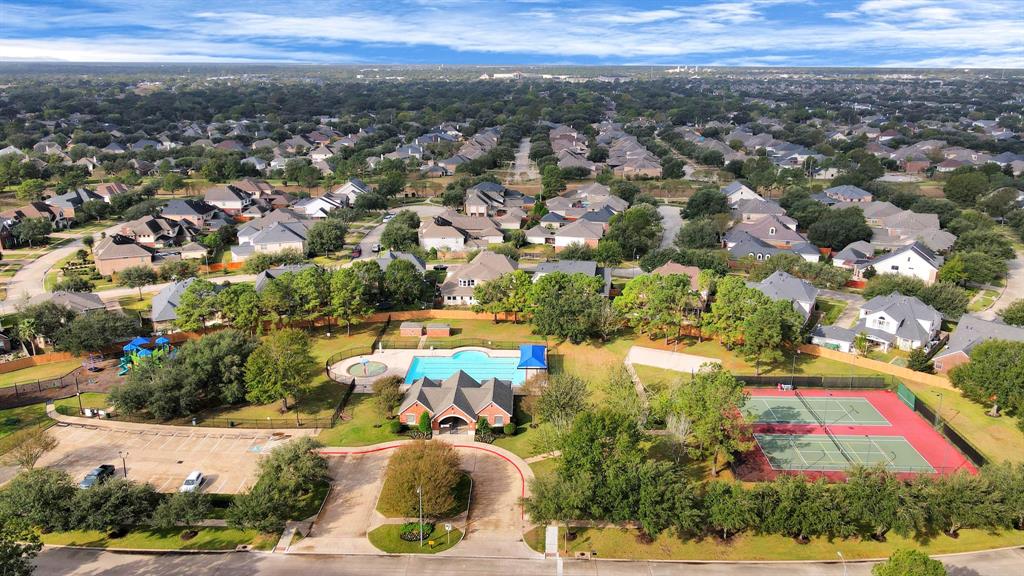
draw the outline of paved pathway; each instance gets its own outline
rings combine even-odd
[[[722,363],[718,359],[682,353],[637,346],[632,346],[627,353],[625,361],[632,364],[637,364],[681,372],[691,373],[699,370],[700,366],[706,363]]]
[[[668,248],[672,246],[675,238],[679,230],[683,224],[680,208],[675,206],[667,205],[660,205],[657,210],[662,217],[663,235],[661,241],[660,248]]]
[[[834,300],[844,301],[847,305],[835,322],[834,325],[839,327],[848,328],[855,324],[859,316],[860,311],[866,300],[858,294],[833,290],[819,289],[819,297]]]
[[[531,143],[529,138],[522,138],[522,139],[515,155],[514,167],[510,179],[511,182],[521,182],[539,179],[540,175],[535,164],[529,160],[529,155],[531,147]]]
[[[344,576],[385,575],[448,576],[459,573],[510,576],[555,576],[558,562],[553,559],[499,559],[446,556],[322,556],[245,553],[211,554],[131,554],[101,551],[46,547],[36,560],[38,576],[72,575],[77,576],[135,576],[141,574],[188,574],[192,576],[288,576],[305,575]],[[838,562],[715,562],[577,561],[565,559],[564,564],[566,576],[621,576],[642,574],[650,576],[747,576],[869,576],[872,566],[871,562],[851,562],[846,566]],[[1024,548],[937,557],[947,566],[950,576],[1003,576],[1017,573],[1024,562]]]
[[[978,316],[988,320],[993,320],[997,318],[999,312],[1006,308],[1014,301],[1024,298],[1024,251],[1018,250],[1016,253],[1016,258],[1007,262],[1008,266],[1008,275],[1006,279],[1006,285],[999,297],[988,309],[978,313]]]

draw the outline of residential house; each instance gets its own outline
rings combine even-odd
[[[917,278],[928,284],[934,283],[937,279],[938,271],[942,266],[944,259],[919,242],[915,242],[889,253],[876,256],[869,265],[879,274],[895,274]]]
[[[505,274],[515,271],[518,266],[516,262],[503,255],[485,250],[479,253],[470,263],[450,269],[441,287],[441,293],[442,301],[445,306],[470,306],[478,303],[472,295],[475,286],[491,281]]]
[[[118,182],[111,183],[100,183],[95,186],[95,193],[105,202],[110,203],[114,197],[123,194],[127,193],[131,190],[125,185]]]
[[[857,333],[852,330],[838,326],[832,325],[822,325],[818,324],[811,332],[811,343],[822,347],[847,353],[851,353],[854,349],[853,346]]]
[[[776,271],[760,282],[748,283],[748,286],[758,290],[773,300],[791,301],[796,312],[800,314],[806,324],[810,317],[814,309],[819,290],[811,284],[801,279],[796,278],[783,271]]]
[[[45,200],[45,203],[58,209],[63,212],[64,216],[69,219],[74,218],[78,209],[86,202],[91,201],[105,201],[102,197],[93,192],[83,188],[79,188],[60,195],[54,196]]]
[[[403,260],[412,263],[417,270],[421,275],[427,271],[425,262],[420,258],[414,254],[406,252],[398,252],[390,250],[384,250],[378,254],[376,261],[382,271],[386,271],[392,262],[399,260]]]
[[[738,223],[725,234],[726,247],[731,247],[737,242],[737,237],[741,237],[744,232],[764,242],[780,248],[788,248],[794,245],[808,242],[805,238],[795,230],[795,221],[787,217],[784,221],[780,216],[772,215],[766,215],[756,220]]]
[[[105,304],[97,294],[89,292],[74,292],[58,291],[56,292],[39,294],[29,299],[29,305],[35,305],[49,302],[65,308],[73,312],[80,314],[88,312],[107,309]]]
[[[691,290],[699,293],[702,303],[706,303],[709,295],[707,288],[701,286],[699,279],[700,271],[699,267],[682,265],[671,261],[651,271],[651,274],[666,276],[671,275],[686,275],[690,280],[690,284]]]
[[[275,253],[285,250],[295,250],[301,253],[306,254],[306,241],[312,222],[288,210],[276,210],[263,217],[248,222],[238,230],[238,245],[231,247],[232,260],[242,261],[255,253]]]
[[[339,201],[343,201],[350,206],[354,204],[357,197],[372,191],[370,187],[364,182],[357,178],[351,178],[344,184],[331,191],[327,196]]]
[[[441,250],[460,251],[466,248],[485,248],[489,245],[501,243],[505,240],[499,225],[495,220],[485,216],[462,215],[452,210],[447,211],[433,218],[431,222],[421,227],[419,231],[420,245],[427,250],[434,249]]]
[[[205,260],[209,254],[208,249],[197,242],[190,242],[180,248],[178,252],[181,259],[184,260]]]
[[[1013,326],[995,321],[985,320],[973,315],[965,314],[961,318],[949,339],[947,346],[933,357],[934,366],[937,372],[946,373],[954,367],[970,360],[971,350],[977,345],[990,340],[1001,340],[1017,342],[1024,342],[1024,327]]]
[[[168,219],[178,221],[187,221],[200,230],[210,228],[215,221],[223,221],[223,216],[219,209],[203,200],[193,199],[173,199],[161,210],[161,216]]]
[[[515,208],[525,211],[529,210],[534,204],[534,198],[516,190],[510,189],[500,184],[489,182],[482,182],[467,189],[464,207],[467,216],[497,216],[502,215],[510,209]]]
[[[254,199],[262,198],[273,195],[277,192],[273,186],[266,181],[250,177],[246,177],[230,183],[230,186],[249,194]]]
[[[109,276],[127,268],[137,266],[143,266],[152,267],[156,250],[141,245],[130,238],[119,234],[115,234],[102,239],[96,243],[93,249],[95,264],[98,272],[104,276]]]
[[[318,197],[301,199],[293,205],[294,210],[303,214],[307,217],[315,219],[322,219],[327,217],[334,210],[341,208],[345,205],[344,201],[337,200],[329,196],[322,196]]]
[[[304,263],[302,264],[296,264],[279,266],[265,270],[257,275],[255,282],[255,291],[258,293],[262,292],[263,290],[270,281],[277,278],[286,273],[297,273],[307,268],[317,266],[312,263]]]
[[[177,318],[176,309],[180,302],[180,299],[186,288],[194,282],[197,278],[188,278],[183,280],[170,283],[162,289],[153,297],[151,307],[151,318],[154,324],[158,328],[165,328],[172,324]]]
[[[834,265],[852,270],[854,278],[861,278],[864,272],[871,264],[875,256],[875,248],[869,242],[863,241],[856,241],[848,245],[832,256]]]
[[[819,250],[808,242],[795,243],[787,248],[782,248],[762,240],[744,231],[738,231],[730,235],[727,239],[727,248],[731,260],[739,260],[745,257],[750,257],[757,261],[768,260],[773,256],[782,253],[788,253],[795,254],[810,262],[817,262],[821,256]]]
[[[906,351],[923,347],[930,347],[940,332],[942,317],[938,311],[914,297],[894,293],[886,295],[874,297],[861,307],[859,320],[852,330],[854,334],[865,334],[868,340],[878,345],[886,352],[893,347]]]
[[[527,241],[532,244],[547,244],[555,246],[556,251],[575,244],[596,248],[606,229],[602,224],[581,219],[569,223],[556,229],[548,226],[537,226],[526,231]]]
[[[206,203],[219,209],[230,215],[237,215],[242,213],[252,202],[252,195],[242,190],[231,185],[222,185],[212,187],[205,192],[204,199]]]
[[[424,377],[414,382],[405,393],[405,397],[398,409],[399,421],[411,427],[415,427],[424,412],[429,415],[432,430],[436,433],[458,434],[463,433],[473,434],[478,421],[483,418],[493,427],[500,428],[511,422],[513,417],[513,395],[511,382],[492,378],[479,382],[461,370],[444,380],[439,381]]]
[[[826,189],[820,193],[812,195],[812,198],[820,202],[829,206],[840,203],[861,203],[870,202],[874,199],[872,194],[858,187],[851,185],[841,185]]]
[[[138,219],[124,223],[119,230],[120,234],[133,240],[137,243],[150,247],[160,248],[179,245],[189,242],[198,234],[198,230],[186,220],[177,221],[158,216],[145,216]]]
[[[731,212],[735,221],[740,222],[755,222],[767,216],[775,216],[788,227],[795,230],[797,226],[797,222],[786,215],[786,211],[776,202],[757,198],[759,199],[748,199],[740,200],[734,204]]]

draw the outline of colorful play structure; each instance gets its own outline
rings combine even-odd
[[[152,347],[147,348],[150,344],[150,339],[141,336],[135,338],[123,347],[124,354],[119,361],[119,376],[126,375],[132,367],[140,365],[142,362],[153,361],[159,362],[173,355],[173,350],[168,339],[161,336],[152,341]]]

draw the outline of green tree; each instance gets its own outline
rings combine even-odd
[[[398,259],[390,263],[384,273],[383,285],[386,296],[393,306],[400,307],[407,307],[420,302],[424,294],[424,278],[414,264],[404,259]]]
[[[667,340],[671,337],[679,337],[683,325],[695,322],[699,303],[699,294],[691,288],[691,280],[688,276],[680,274],[670,275],[645,275],[632,279],[624,288],[622,294],[612,302],[615,307],[633,328],[642,333],[647,333],[655,337],[662,336]]]
[[[922,346],[911,350],[907,362],[907,367],[913,370],[921,372],[930,373],[934,372],[934,366],[928,354]]]
[[[243,283],[229,285],[217,294],[214,306],[233,327],[251,333],[255,333],[262,327],[263,315],[260,303],[260,298],[252,284]]]
[[[687,220],[691,220],[710,216],[716,214],[729,213],[730,209],[726,196],[721,192],[714,188],[701,188],[688,200],[686,205],[682,212],[682,217]]]
[[[344,247],[347,230],[347,226],[342,222],[335,219],[324,219],[317,222],[309,229],[307,241],[307,248],[312,254],[319,255],[326,255],[339,251]]]
[[[474,298],[478,301],[473,310],[492,314],[496,323],[498,314],[513,314],[514,322],[518,322],[519,315],[527,310],[529,304],[530,294],[533,283],[529,273],[522,270],[518,270],[505,274],[492,281],[474,287]]]
[[[199,265],[197,260],[172,260],[164,263],[159,267],[158,275],[161,280],[168,281],[179,281],[198,276],[199,270]]]
[[[284,411],[289,409],[288,400],[289,396],[298,398],[303,393],[318,365],[310,353],[311,347],[309,337],[302,331],[289,329],[272,332],[248,357],[245,367],[246,397],[249,401],[263,405],[280,399]]]
[[[1009,239],[998,230],[990,229],[980,229],[965,232],[959,235],[953,249],[957,252],[968,253],[981,252],[1000,259],[1007,260],[1015,258],[1015,253]]]
[[[75,316],[73,320],[59,331],[56,337],[57,348],[77,355],[87,352],[99,352],[110,348],[119,341],[128,339],[139,331],[139,325],[136,319],[120,313],[104,310],[97,310]]]
[[[969,277],[966,271],[964,257],[958,253],[947,259],[938,272],[938,279],[941,281],[961,285],[967,281]]]
[[[936,529],[940,529],[948,535],[955,537],[962,528],[992,529],[1000,525],[998,496],[986,477],[976,476],[964,470],[960,470],[953,473],[924,480],[924,489],[929,505],[930,514],[928,519]]]
[[[290,513],[290,504],[275,491],[272,485],[264,483],[257,483],[246,492],[238,495],[234,498],[227,512],[227,520],[228,526],[240,529],[253,529],[263,533],[280,533],[284,528]]]
[[[610,190],[612,194],[626,200],[629,204],[633,204],[634,200],[642,191],[636,183],[624,180],[616,180],[610,184]]]
[[[895,292],[907,296],[917,296],[925,287],[924,283],[918,278],[896,274],[878,274],[869,280],[863,294],[864,298],[869,299],[879,296],[890,294]]]
[[[675,245],[681,249],[697,249],[718,248],[722,247],[717,226],[710,219],[704,218],[699,218],[687,222],[680,228],[674,240]]]
[[[714,531],[722,533],[722,539],[727,541],[729,537],[750,527],[754,521],[749,499],[741,486],[733,482],[725,481],[712,481],[706,485],[703,497],[703,506],[706,524]]]
[[[1000,407],[1004,407],[1012,413],[1020,414],[1024,413],[1024,343],[999,340],[990,340],[977,345],[971,350],[970,361],[955,367],[948,375],[953,385],[963,391],[964,395],[976,402],[992,406],[992,414],[998,414]],[[1018,427],[1024,428],[1024,419],[1018,419]]]
[[[705,365],[694,376],[690,385],[678,388],[672,397],[670,411],[685,414],[692,423],[692,436],[697,444],[689,449],[693,457],[712,457],[712,475],[717,477],[720,459],[731,463],[735,453],[742,453],[752,448],[753,444],[750,424],[741,410],[747,398],[741,383],[719,365]]]
[[[192,331],[205,328],[206,321],[216,313],[217,294],[215,285],[207,280],[196,279],[191,281],[180,296],[178,305],[175,309],[176,318],[173,324],[179,329],[185,331]]]
[[[661,216],[655,207],[648,204],[641,204],[632,207],[621,213],[612,216],[606,235],[607,240],[617,242],[626,258],[635,259],[658,247],[660,243],[662,232]]]
[[[794,310],[791,301],[763,301],[743,322],[743,342],[739,349],[745,360],[754,362],[756,374],[760,374],[760,367],[762,363],[774,364],[784,359],[783,350],[798,341],[803,319]]]
[[[945,316],[954,319],[960,318],[966,311],[970,298],[965,290],[953,284],[945,282],[938,282],[923,288],[918,292],[917,297],[924,303],[931,306]]]
[[[540,394],[537,402],[536,415],[540,421],[550,423],[562,428],[568,427],[576,417],[580,413],[587,408],[589,394],[586,382],[574,375],[566,374],[558,374],[551,378]]]
[[[927,554],[911,549],[900,549],[895,552],[885,561],[872,567],[872,576],[946,576],[947,572],[942,562],[930,558]]]
[[[817,246],[831,248],[838,251],[851,243],[858,241],[869,241],[872,237],[872,231],[866,222],[862,210],[857,207],[850,207],[837,210],[830,210],[821,215],[808,229],[808,239]]]
[[[32,202],[42,200],[46,182],[40,179],[26,179],[16,186],[15,191],[15,195],[17,199],[23,202]]]
[[[408,517],[417,516],[421,499],[423,515],[427,518],[443,518],[452,513],[456,503],[455,490],[461,476],[461,458],[452,445],[444,442],[415,441],[396,449],[388,462],[378,504],[379,509]]]
[[[45,241],[52,230],[52,226],[49,220],[42,218],[26,218],[21,220],[12,227],[12,233],[19,243],[27,243],[31,248],[35,244]]]
[[[358,323],[374,312],[374,306],[369,302],[367,292],[368,288],[353,268],[343,268],[332,273],[330,281],[330,311],[336,318],[345,323],[347,335],[351,335],[351,327],[353,323]]]
[[[53,287],[53,292],[91,292],[95,287],[93,283],[88,280],[85,276],[78,274],[72,274],[57,282]]]
[[[982,469],[982,475],[1000,497],[1002,504],[1000,514],[1003,520],[1002,524],[1017,529],[1024,529],[1024,464],[1005,461],[1000,464],[989,464]]]
[[[9,518],[0,523],[0,566],[4,567],[3,575],[8,576],[32,576],[35,567],[32,561],[42,549],[42,544],[38,532],[25,522],[19,519]]]
[[[949,178],[944,188],[944,193],[945,197],[964,207],[971,207],[975,205],[979,197],[987,191],[988,187],[988,180],[985,175],[979,172],[969,172],[965,173],[955,174]]]
[[[600,293],[603,287],[602,281],[598,278],[584,274],[566,274],[562,272],[554,272],[543,276],[534,283],[531,289],[530,304],[531,320],[537,332],[569,340],[574,343],[582,342],[596,333],[597,321],[601,313],[604,297]]]
[[[551,198],[559,194],[567,188],[561,172],[557,165],[550,165],[545,167],[542,172],[542,193],[544,198]]]
[[[396,214],[394,218],[388,222],[382,233],[380,242],[384,248],[396,250],[407,250],[417,245],[418,241],[418,231],[420,223],[419,215],[410,210],[402,210]]]
[[[76,495],[75,506],[80,515],[80,526],[86,529],[99,531],[110,534],[124,531],[132,527],[149,523],[153,513],[160,500],[160,496],[151,485],[137,483],[115,477],[93,487],[88,490],[82,490]]]
[[[1008,272],[1008,265],[1006,260],[998,256],[983,252],[977,251],[973,251],[963,254],[964,268],[967,278],[973,282],[981,284],[991,284],[1006,276]]]
[[[399,388],[403,383],[402,377],[396,376],[386,376],[376,379],[371,386],[374,394],[374,401],[379,413],[382,418],[390,418],[402,402],[404,395]]]
[[[66,472],[52,468],[38,468],[23,471],[13,478],[0,493],[0,527],[16,520],[47,531],[70,529],[74,523],[75,510],[74,499],[79,490],[77,486]]]
[[[14,465],[27,470],[33,469],[38,460],[46,453],[54,449],[58,444],[58,440],[45,428],[31,426],[16,431],[9,436],[10,449],[0,457],[0,462],[10,465]]]
[[[767,298],[757,290],[747,287],[743,279],[736,276],[728,276],[718,282],[716,297],[709,312],[702,317],[701,326],[712,333],[716,334],[727,348],[731,348],[742,343],[745,320],[752,315],[759,305],[764,304]]]
[[[140,302],[142,299],[142,287],[155,283],[157,279],[157,275],[151,267],[143,265],[126,268],[117,273],[117,285],[129,288],[137,288]]]
[[[895,531],[898,535],[906,536],[924,526],[926,511],[919,501],[915,499],[911,487],[899,479],[896,475],[881,467],[868,468],[862,467],[855,467],[848,472],[846,484],[842,485],[842,498],[845,504],[848,521],[855,533],[865,538],[869,537],[882,542],[890,530]]]
[[[175,493],[161,501],[154,511],[152,521],[153,526],[163,529],[172,529],[176,527],[182,527],[186,532],[181,535],[183,539],[187,533],[194,531],[197,526],[208,517],[211,510],[211,503],[209,495],[196,491]]]
[[[420,433],[424,436],[430,436],[432,428],[431,421],[431,415],[427,411],[423,411],[419,417],[417,426]]]
[[[1003,321],[1007,324],[1018,326],[1024,325],[1024,299],[1019,299],[1010,303],[1006,308],[999,312],[999,314]]]

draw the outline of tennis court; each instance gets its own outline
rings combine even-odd
[[[769,396],[765,395],[751,396],[743,409],[753,416],[757,423],[778,424],[842,425],[869,426],[889,426],[890,422],[880,413],[868,399],[861,397],[826,397],[792,394],[785,396]]]
[[[853,465],[873,466],[879,463],[894,472],[934,473],[935,469],[929,463],[903,436],[837,436],[829,434],[765,434],[755,433],[754,437],[773,470],[843,471]]]

